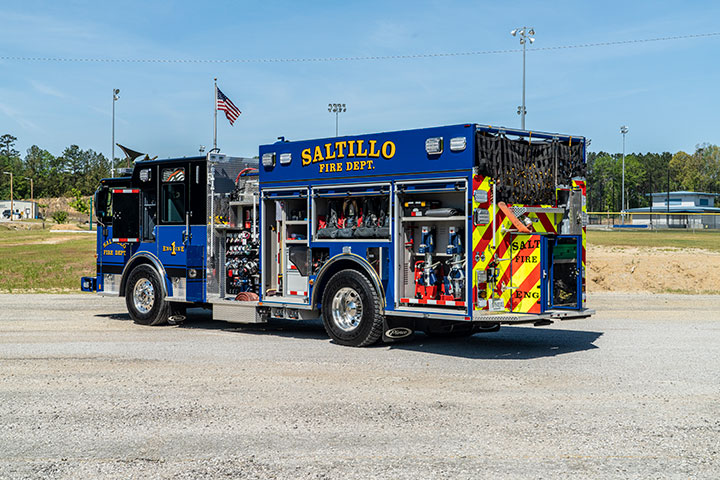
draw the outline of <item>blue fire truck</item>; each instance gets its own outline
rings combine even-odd
[[[82,290],[124,297],[131,317],[138,324],[153,325],[183,321],[187,306],[211,307],[213,319],[242,323],[259,323],[277,319],[321,319],[329,336],[340,345],[362,346],[409,337],[416,329],[431,335],[465,335],[499,329],[501,324],[549,325],[552,321],[591,316],[585,297],[585,137],[463,124],[430,128],[289,142],[284,139],[260,147],[257,160],[212,153],[201,157],[136,161],[127,176],[103,180],[95,195],[97,224],[97,275],[82,278]]]

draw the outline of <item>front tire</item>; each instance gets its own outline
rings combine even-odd
[[[147,265],[141,265],[133,269],[128,278],[125,293],[126,304],[130,315],[134,322],[142,325],[153,326],[165,324],[172,313],[171,303],[165,300],[159,277],[155,269]]]
[[[377,292],[367,277],[354,270],[343,270],[332,276],[323,294],[322,310],[323,322],[326,332],[337,343],[342,345],[360,347],[372,345],[381,338],[384,320],[381,311],[381,303]]]

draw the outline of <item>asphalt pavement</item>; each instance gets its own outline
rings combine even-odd
[[[597,294],[589,300],[598,313],[590,319],[562,322],[546,327],[504,327],[501,331],[452,340],[437,340],[418,334],[406,343],[359,349],[334,345],[318,323],[274,323],[264,326],[243,326],[210,320],[206,311],[192,310],[184,326],[145,327],[132,324],[122,299],[82,295],[0,295],[0,478],[279,478],[434,478],[720,478],[720,296]]]

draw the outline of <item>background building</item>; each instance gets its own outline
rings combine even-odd
[[[654,228],[695,228],[699,229],[710,228],[720,228],[720,208],[715,207],[716,199],[720,194],[702,192],[680,191],[660,192],[651,194],[652,200],[651,207],[634,208],[627,211],[631,215],[633,225],[648,225],[652,224]]]
[[[23,219],[38,218],[38,212],[37,203],[35,202],[19,200],[13,200],[12,205],[15,212],[14,219]],[[11,206],[11,200],[0,200],[0,220],[9,220],[9,214],[6,217],[6,211],[9,213]]]

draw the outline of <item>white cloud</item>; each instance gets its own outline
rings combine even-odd
[[[0,112],[14,121],[23,128],[36,130],[40,130],[34,123],[24,118],[20,112],[5,104],[0,103]]]
[[[35,80],[31,80],[30,82],[33,87],[37,91],[41,93],[59,98],[67,98],[66,94],[48,85],[42,83]]]

